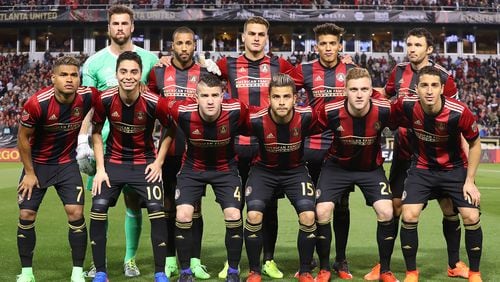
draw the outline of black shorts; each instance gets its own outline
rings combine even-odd
[[[164,163],[162,167],[162,174],[164,185],[164,189],[166,197],[169,195],[173,196],[175,192],[175,189],[177,181],[177,175],[181,167],[182,161],[182,156],[167,156]]]
[[[467,168],[457,168],[452,170],[446,171],[429,170],[412,167],[408,172],[408,176],[406,181],[402,198],[403,204],[426,204],[428,200],[433,199],[445,198],[446,197],[451,198],[455,207],[459,207],[476,208],[476,206],[468,203],[463,196],[463,186],[466,178]]]
[[[75,162],[61,165],[48,165],[33,163],[34,170],[39,182],[40,188],[33,187],[31,198],[32,199],[28,200],[26,198],[22,200],[18,194],[18,204],[20,209],[25,209],[37,211],[44,197],[48,187],[53,186],[56,190],[59,197],[64,205],[84,205],[85,198],[83,184],[78,164]],[[26,172],[23,170],[20,180],[21,181]]]
[[[408,171],[411,165],[411,160],[403,160],[393,159],[391,165],[389,180],[390,185],[394,198],[401,198],[404,190],[404,184],[407,177]]]
[[[304,148],[304,160],[306,161],[310,176],[311,176],[313,182],[317,185],[317,181],[318,181],[321,170],[327,150],[321,150],[306,148]]]
[[[315,203],[315,190],[308,172],[307,168],[303,166],[287,170],[280,170],[278,171],[271,169],[254,165],[251,169],[245,190],[245,197],[248,211],[257,211],[264,212],[265,208],[273,198],[276,191],[283,191],[294,207],[298,214],[305,211],[314,211]]]
[[[326,161],[322,169],[317,189],[317,202],[330,202],[339,203],[343,194],[351,189],[352,185],[357,185],[361,190],[365,198],[366,205],[371,206],[378,200],[392,200],[392,193],[382,165],[373,171],[358,171],[346,170],[342,168],[337,164],[330,161]]]
[[[145,178],[147,176],[144,172],[147,166],[146,164],[142,165],[121,164],[117,164],[106,162],[105,164],[105,168],[108,175],[111,187],[107,187],[107,184],[103,182],[101,186],[101,194],[93,196],[93,201],[104,199],[108,201],[110,206],[115,206],[121,191],[126,184],[132,192],[133,191],[140,196],[142,205],[141,206],[146,207],[149,205],[161,205],[163,208],[163,201],[164,195],[162,182],[147,182]]]
[[[224,172],[220,171],[210,171],[200,172],[188,170],[184,171],[181,169],[177,177],[177,187],[175,193],[175,200],[177,205],[186,204],[193,205],[201,200],[201,198],[204,194],[206,185],[210,184],[216,196],[216,201],[221,205],[222,209],[233,207],[234,208],[242,209],[244,200],[243,198],[241,180],[236,169],[233,171]]]

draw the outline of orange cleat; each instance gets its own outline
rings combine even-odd
[[[315,281],[312,275],[308,272],[304,272],[299,275],[299,282],[313,282]]]
[[[340,279],[346,280],[350,280],[353,279],[353,275],[351,274],[349,270],[347,261],[345,260],[341,261],[336,261],[332,266],[332,267],[335,271]]]
[[[404,282],[418,282],[419,273],[418,270],[415,270],[411,271],[406,271],[406,276],[404,280]]]
[[[452,269],[448,266],[448,271],[447,269],[448,277],[455,277],[468,278],[469,276],[469,269],[465,263],[461,261],[460,261],[456,263],[456,267]]]
[[[261,282],[262,278],[260,273],[253,271],[251,271],[248,276],[246,282]]]
[[[482,282],[481,274],[482,273],[478,272],[469,271],[469,275],[468,280],[470,282]]]
[[[399,281],[394,275],[391,271],[387,271],[389,272],[385,272],[381,274],[380,275],[379,282],[399,282]]]
[[[329,282],[331,279],[331,272],[327,270],[322,270],[324,269],[320,270],[315,279],[315,282]]]
[[[364,276],[364,280],[371,280],[369,281],[379,280],[380,276],[380,263],[377,263],[371,270],[371,271]]]

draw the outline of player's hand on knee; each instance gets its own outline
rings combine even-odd
[[[466,181],[463,187],[463,191],[464,199],[468,201],[468,203],[473,205],[475,206],[479,206],[480,202],[480,193],[477,187],[474,183],[470,183]]]
[[[219,76],[221,75],[221,72],[217,64],[213,60],[205,58],[204,54],[199,54],[199,62],[202,67],[206,68],[208,72],[215,74]]]
[[[23,200],[26,196],[28,201],[31,199],[32,191],[34,187],[40,188],[39,182],[35,174],[25,174],[22,179],[18,186],[18,194],[20,194]]]
[[[98,195],[101,193],[102,183],[105,182],[109,189],[111,187],[108,175],[107,174],[104,170],[97,170],[97,171],[94,178],[92,188],[92,195]]]
[[[162,165],[157,163],[158,162],[153,162],[146,167],[145,171],[146,177],[145,176],[146,181],[150,183],[155,182],[161,182],[162,180]]]

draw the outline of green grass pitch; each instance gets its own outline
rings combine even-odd
[[[34,259],[34,271],[37,281],[69,281],[71,273],[71,258],[67,238],[67,222],[62,205],[52,187],[43,202],[36,222],[37,242]],[[481,266],[484,281],[500,281],[500,165],[481,164],[477,177],[477,183],[482,194],[482,223],[484,235],[484,245]],[[15,281],[16,274],[20,273],[20,262],[17,254],[16,233],[18,218],[18,209],[16,199],[16,188],[22,165],[15,163],[0,163],[0,281]],[[377,259],[377,250],[375,238],[376,222],[374,212],[364,204],[361,192],[357,191],[351,195],[351,226],[347,254],[355,281],[361,281],[364,274],[369,271]],[[421,275],[421,281],[461,281],[446,277],[447,258],[445,244],[441,229],[441,215],[437,202],[433,201],[423,213],[419,226],[420,247],[417,260]],[[143,211],[144,226],[137,261],[143,274],[139,278],[127,279],[122,274],[124,247],[123,218],[124,212],[123,199],[120,204],[110,210],[109,217],[110,221],[108,239],[108,264],[110,281],[153,281],[153,264],[149,235],[149,223]],[[215,203],[213,194],[210,190],[203,202],[205,229],[202,254],[202,263],[206,264],[210,273],[214,278],[207,281],[221,281],[215,277],[225,261],[224,234],[224,224],[220,207]],[[298,255],[296,250],[297,218],[288,200],[282,199],[279,203],[279,233],[275,259],[285,274],[283,281],[294,281],[293,275],[298,267]],[[392,269],[400,280],[404,280],[404,265],[398,237],[392,260]],[[244,278],[248,270],[245,250],[242,254],[241,270]],[[89,224],[90,193],[86,193],[86,219]],[[461,258],[467,262],[465,250],[462,236]],[[90,264],[90,245],[87,252],[86,267]]]

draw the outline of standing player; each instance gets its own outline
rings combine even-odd
[[[155,268],[155,281],[160,282],[169,281],[164,272],[166,252],[166,231],[162,183],[157,176],[152,174],[156,172],[154,161],[156,157],[152,135],[155,119],[159,119],[163,125],[167,126],[167,117],[168,107],[166,101],[160,98],[155,94],[148,91],[141,92],[142,60],[136,52],[125,51],[117,59],[116,75],[119,85],[102,93],[100,99],[96,104],[93,120],[94,125],[92,137],[94,146],[97,170],[93,183],[93,201],[91,211],[91,223],[90,234],[94,261],[97,271],[93,282],[107,282],[107,277],[105,260],[106,256],[106,228],[108,208],[115,205],[122,188],[127,185],[141,197],[147,208],[151,225],[151,237]],[[110,134],[107,140],[107,148],[105,156],[101,131],[106,118],[110,123]],[[102,181],[108,186],[101,189]]]
[[[182,270],[178,282],[188,282],[193,281],[193,274],[190,268],[190,259],[193,247],[192,219],[194,211],[194,204],[200,201],[206,185],[210,184],[215,192],[216,200],[223,210],[226,228],[225,242],[229,267],[226,276],[226,281],[233,282],[240,281],[238,267],[240,261],[243,242],[243,231],[241,215],[242,204],[241,181],[237,171],[236,156],[234,150],[234,138],[245,128],[248,117],[248,109],[243,103],[232,100],[223,100],[222,85],[220,79],[212,74],[202,74],[197,85],[196,101],[177,102],[172,109],[172,117],[174,121],[186,136],[187,146],[183,159],[181,168],[177,176],[177,188],[175,194],[175,198],[177,206],[176,221],[176,243],[177,253]]]
[[[385,87],[386,96],[390,97],[412,95],[416,89],[417,81],[417,74],[419,70],[426,66],[431,66],[436,68],[440,73],[441,81],[444,86],[444,95],[448,97],[455,97],[457,94],[457,89],[452,76],[441,66],[428,59],[433,50],[433,44],[434,40],[432,34],[424,28],[416,28],[409,31],[406,37],[406,49],[409,62],[401,63],[394,68]],[[410,167],[411,161],[412,150],[409,137],[406,128],[399,128],[395,134],[394,147],[394,151],[389,180],[391,188],[393,192],[393,199],[395,231],[395,238],[398,232],[402,204],[401,199],[404,187],[404,182],[407,176],[407,171]],[[439,199],[439,203],[443,213],[443,232],[447,243],[448,257],[448,276],[468,278],[468,268],[464,262],[460,261],[459,255],[461,231],[460,226],[460,219],[449,198],[444,197]],[[364,278],[368,280],[378,280],[380,266],[378,263],[370,273],[366,274]]]
[[[417,230],[419,217],[424,205],[430,198],[445,195],[451,198],[458,210],[464,222],[465,232],[465,243],[470,265],[468,280],[475,282],[482,281],[479,269],[483,238],[479,213],[480,194],[475,184],[475,176],[480,159],[481,149],[479,134],[474,116],[465,104],[443,95],[445,86],[442,82],[442,71],[432,66],[425,66],[418,73],[416,90],[418,97],[414,95],[400,97],[395,106],[401,126],[409,128],[413,145],[413,160],[406,180],[402,199],[403,203],[402,210],[401,245],[407,268],[405,282],[417,282],[419,274],[416,265],[416,257],[419,243]],[[469,146],[468,159],[462,147],[463,137],[467,142]]]
[[[284,192],[294,207],[299,217],[299,229],[297,243],[300,261],[299,282],[314,282],[311,266],[316,240],[315,233],[316,229],[315,218],[315,191],[303,158],[304,143],[305,137],[311,134],[316,125],[317,118],[310,107],[294,107],[296,100],[296,90],[294,80],[287,74],[275,74],[272,79],[269,86],[269,95],[270,107],[258,108],[250,115],[249,134],[257,137],[259,144],[259,152],[250,171],[245,191],[247,207],[247,218],[244,231],[245,235],[245,242],[250,268],[250,274],[246,282],[261,282],[261,272],[260,257],[263,243],[262,228],[262,218],[267,204],[273,200],[273,196],[280,190]]]
[[[293,66],[284,59],[274,56],[270,57],[265,54],[265,47],[268,41],[269,22],[260,16],[251,17],[245,22],[242,38],[245,49],[244,53],[236,58],[228,57],[222,59],[217,62],[223,77],[227,79],[231,97],[237,99],[250,106],[265,107],[269,105],[268,95],[269,87],[269,83],[273,75],[279,73],[283,73],[288,74],[293,70]],[[277,199],[268,205],[263,221],[264,242],[263,273],[273,278],[283,278],[283,273],[278,269],[274,259],[274,253],[277,236],[278,221],[277,214]],[[249,170],[249,164],[256,155],[258,151],[258,144],[256,140],[243,136],[239,136],[236,141],[236,146],[235,150],[238,155],[238,169],[242,179],[242,183],[246,183]],[[222,278],[226,271],[227,264],[218,276]]]
[[[157,93],[161,94],[168,99],[176,101],[196,97],[196,87],[199,78],[202,73],[206,73],[206,69],[200,67],[200,65],[194,62],[193,57],[195,49],[195,33],[189,28],[184,26],[176,29],[173,33],[173,43],[172,50],[173,56],[170,67],[156,67],[150,72],[148,82],[149,89]],[[176,131],[175,142],[168,150],[166,160],[163,166],[163,174],[165,182],[165,205],[168,231],[166,269],[166,275],[169,277],[178,274],[177,261],[175,254],[175,203],[174,194],[177,182],[177,173],[180,168],[183,154],[185,150],[185,137],[182,131]],[[203,229],[203,222],[201,210],[201,201],[195,204],[195,210],[193,216],[193,253],[190,262],[190,267],[195,277],[201,279],[209,279],[210,275],[206,271],[200,260]]]
[[[339,57],[339,53],[342,49],[342,36],[344,29],[332,23],[325,23],[315,27],[314,31],[317,44],[315,48],[319,55],[319,59],[311,62],[303,63],[297,66],[292,75],[298,88],[302,87],[306,90],[307,96],[307,103],[315,109],[336,98],[344,95],[345,81],[347,71],[355,67],[355,65],[343,63]],[[333,226],[335,235],[335,241],[336,255],[333,267],[340,279],[352,279],[352,275],[349,270],[346,258],[346,249],[350,222],[349,201],[349,191],[344,194],[339,204],[334,210]],[[322,133],[306,138],[305,144],[304,155],[313,182],[316,186],[318,180],[325,155],[332,141],[333,135],[329,129]]]
[[[18,147],[24,168],[18,188],[18,203],[20,210],[19,222],[17,232],[17,244],[23,272],[17,277],[17,282],[35,282],[32,270],[32,260],[36,242],[35,223],[37,211],[49,186],[54,186],[64,206],[68,219],[69,230],[68,237],[72,253],[73,267],[71,282],[84,282],[83,267],[87,244],[87,230],[83,214],[84,196],[83,184],[75,157],[76,142],[79,130],[83,120],[92,107],[93,101],[98,94],[96,88],[80,87],[79,67],[81,63],[73,57],[65,56],[56,60],[53,67],[52,81],[53,85],[37,92],[25,104],[21,118],[18,136]]]
[[[332,231],[330,226],[331,214],[343,194],[354,184],[359,186],[365,197],[367,205],[372,206],[377,216],[377,241],[381,266],[380,281],[397,281],[390,269],[390,261],[394,244],[394,231],[392,203],[392,194],[382,166],[383,162],[380,144],[381,132],[389,123],[391,119],[390,103],[386,100],[371,99],[372,92],[371,79],[370,75],[366,69],[354,68],[349,71],[346,77],[345,98],[330,102],[319,108],[319,119],[323,127],[331,130],[335,135],[322,168],[317,189],[317,202],[316,211],[318,224],[317,229],[317,238],[326,238],[317,242],[317,249],[320,261],[320,271],[315,280],[319,282],[330,281],[330,271],[329,260]]]
[[[108,11],[108,31],[110,39],[110,45],[88,58],[83,67],[83,79],[82,84],[86,86],[93,86],[101,91],[115,86],[119,83],[116,78],[116,65],[117,57],[122,53],[126,51],[134,51],[140,56],[143,63],[143,67],[141,81],[146,83],[149,72],[159,59],[154,54],[137,46],[133,45],[131,38],[134,28],[133,11],[129,8],[125,6],[112,6]],[[142,218],[141,207],[138,196],[133,190],[127,187],[123,190],[126,208],[125,222],[126,253],[124,259],[124,274],[128,277],[134,277],[140,275],[140,271],[136,264],[135,260],[142,226]],[[87,151],[88,143],[89,124],[82,126],[82,133],[79,137],[79,146],[78,150]],[[109,124],[106,122],[103,129],[103,139],[105,144],[109,131]],[[92,278],[95,273],[95,268],[92,266],[87,275]],[[80,153],[79,157],[84,159],[88,156],[84,153]],[[88,188],[91,188],[92,179],[89,179]]]

